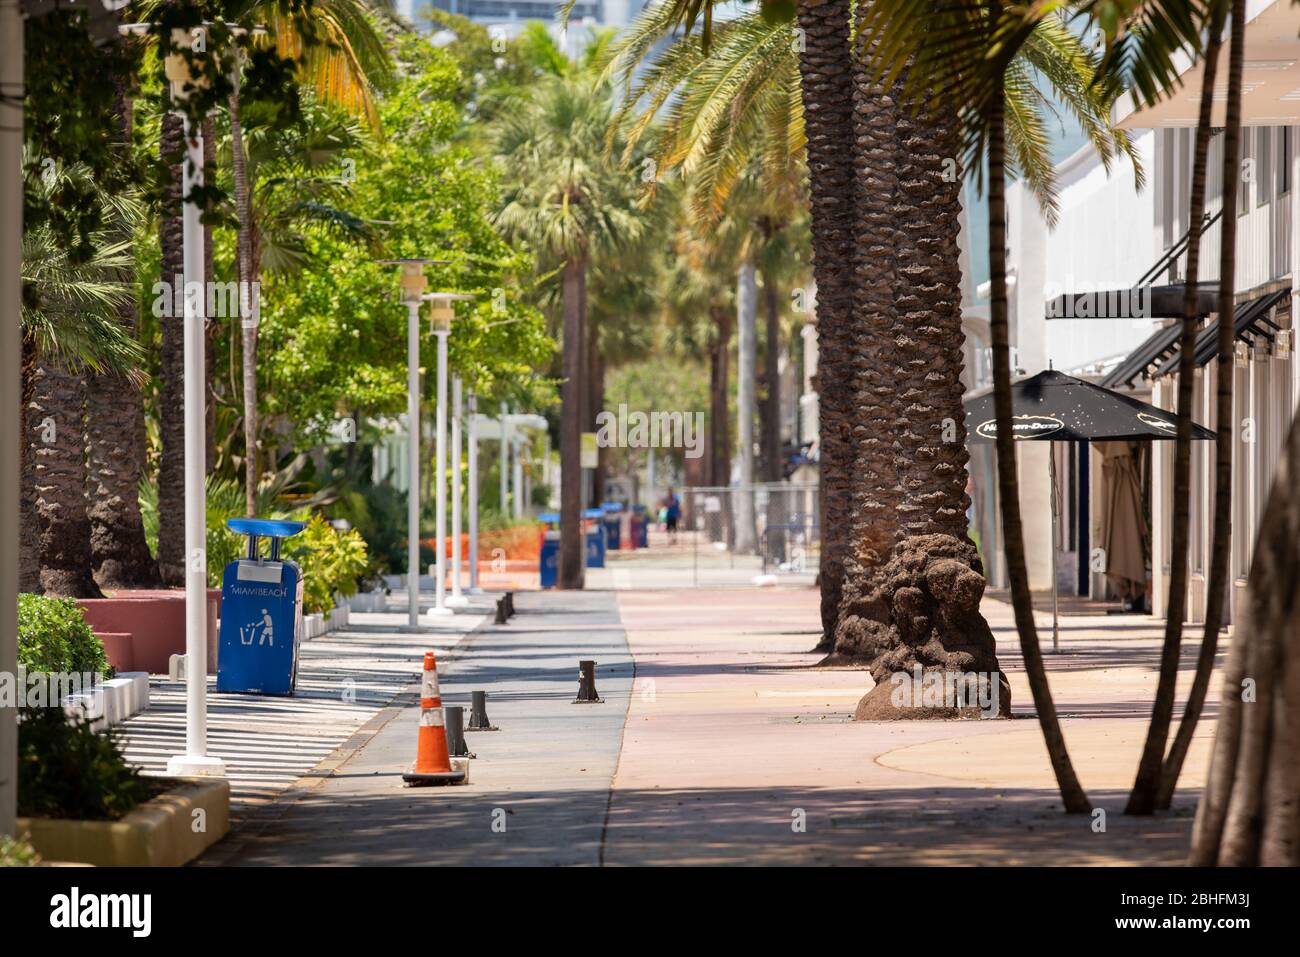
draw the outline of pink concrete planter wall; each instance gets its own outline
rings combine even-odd
[[[104,647],[108,663],[118,673],[135,671],[133,648],[133,637],[131,633],[106,632],[95,629],[95,634],[101,641]]]
[[[77,599],[87,621],[98,636],[128,634],[132,667],[127,669],[167,674],[170,655],[185,653],[185,610],[184,591],[179,589],[123,590],[102,599]],[[217,649],[217,621],[220,592],[208,589],[208,673],[215,673]]]

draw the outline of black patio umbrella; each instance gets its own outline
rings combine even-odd
[[[1072,441],[1076,442],[1170,440],[1175,439],[1176,423],[1173,414],[1128,396],[1053,370],[1047,370],[1012,384],[1013,434],[1016,440]],[[987,443],[996,441],[993,391],[988,388],[965,402],[969,441]],[[1215,440],[1216,433],[1193,423],[1192,439],[1197,440]]]
[[[1047,370],[1012,384],[1013,437],[1016,441],[1080,442],[1173,440],[1176,436],[1176,421],[1173,414],[1125,395],[1053,370]],[[968,442],[990,444],[997,439],[992,389],[985,389],[965,402]],[[1057,523],[1055,457],[1048,455],[1054,537],[1052,551],[1053,612],[1053,650],[1059,650],[1057,603],[1055,530]],[[1215,432],[1192,423],[1192,440],[1215,440]]]

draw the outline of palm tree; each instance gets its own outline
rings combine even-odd
[[[36,226],[23,236],[23,252],[22,461],[23,488],[20,527],[20,589],[82,598],[101,594],[92,576],[91,526],[87,513],[86,372],[126,376],[133,387],[138,387],[139,344],[119,322],[118,306],[132,298],[131,285],[123,279],[132,263],[129,224],[137,220],[141,211],[134,198],[101,194],[96,198],[105,208],[104,226],[90,236],[92,256],[82,263],[72,257],[49,226]],[[62,180],[89,180],[89,171],[76,167],[57,172],[54,178],[38,187],[54,193]]]
[[[583,587],[583,549],[579,533],[581,485],[580,444],[584,390],[583,345],[586,339],[586,286],[592,262],[633,244],[646,227],[636,212],[633,178],[617,168],[604,154],[604,138],[613,108],[609,87],[578,71],[575,75],[544,78],[512,109],[504,112],[496,131],[496,149],[507,175],[504,203],[496,221],[506,234],[529,244],[546,264],[560,272],[563,319],[563,366],[561,444],[561,543],[558,582],[560,588]]]
[[[157,565],[147,544],[138,501],[138,491],[144,467],[145,431],[143,399],[139,384],[126,375],[106,371],[86,377],[86,406],[91,411],[86,420],[87,452],[90,484],[88,516],[91,526],[91,553],[96,582],[104,589],[152,587],[159,583]],[[132,146],[132,105],[126,77],[115,77],[119,145],[124,161],[129,159]],[[134,298],[123,297],[117,308],[119,322],[128,338],[137,336],[138,305]],[[131,238],[130,222],[122,220],[122,240]]]
[[[367,120],[376,131],[380,123],[372,91],[387,85],[393,72],[391,60],[369,16],[374,7],[365,0],[314,0],[312,4],[286,11],[273,3],[253,3],[253,9],[265,14],[278,54],[298,61],[300,78],[312,89],[317,99]],[[245,507],[249,517],[255,513],[260,472],[258,463],[257,346],[257,325],[249,290],[260,280],[263,263],[259,212],[255,207],[257,172],[244,145],[239,78],[236,70],[233,90],[229,98],[230,142],[237,223],[236,256],[241,293],[240,303],[243,409],[245,448]]]

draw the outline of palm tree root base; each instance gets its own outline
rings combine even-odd
[[[982,712],[976,707],[923,707],[920,687],[906,705],[897,705],[899,682],[892,676],[939,672],[970,676],[982,682],[987,701],[993,693],[990,682],[996,682],[996,712],[1001,716],[1010,716],[1011,692],[997,660],[994,637],[979,610],[986,583],[976,548],[970,543],[944,534],[907,537],[895,546],[887,563],[867,580],[846,579],[834,647],[822,665],[867,665],[877,686],[861,700],[855,718],[862,720],[973,718]]]

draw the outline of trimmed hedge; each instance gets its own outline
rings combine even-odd
[[[83,612],[73,599],[54,598],[31,594],[19,594],[18,599],[18,663],[31,672],[98,673],[108,677],[112,675],[103,645],[86,621]]]

